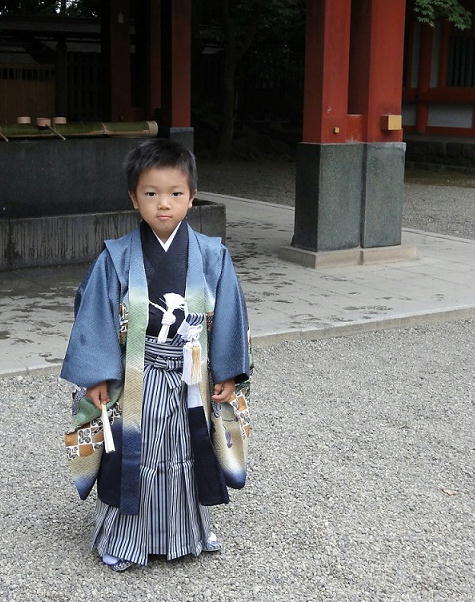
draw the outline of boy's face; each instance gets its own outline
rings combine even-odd
[[[144,170],[140,175],[135,192],[128,191],[134,206],[140,213],[143,219],[163,242],[167,240],[179,222],[183,220],[192,204],[196,191],[190,192],[187,175],[181,169],[172,167],[161,167]]]

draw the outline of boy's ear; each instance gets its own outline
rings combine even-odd
[[[135,209],[138,209],[138,204],[137,202],[135,193],[132,191],[128,191],[129,197],[131,200]]]
[[[197,192],[196,188],[191,194],[190,197],[189,203],[189,207],[191,207],[194,200],[195,200]]]

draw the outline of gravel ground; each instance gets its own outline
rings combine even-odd
[[[469,602],[475,597],[473,468],[475,320],[467,320],[431,326],[307,342],[287,343],[257,351],[254,384],[254,434],[248,487],[234,494],[230,507],[214,509],[215,525],[224,542],[223,552],[169,562],[156,558],[146,569],[134,568],[120,575],[105,569],[87,547],[93,516],[93,499],[80,503],[70,485],[60,437],[68,423],[68,387],[50,375],[3,378],[0,396],[3,481],[0,497],[3,544],[0,551],[0,599],[30,601],[150,600],[237,601],[432,601]]]
[[[405,199],[403,209],[403,226],[433,232],[464,238],[475,239],[475,188],[448,186],[425,185],[406,183],[405,188]]]
[[[409,169],[406,174],[405,199],[403,209],[403,226],[465,238],[475,238],[475,178],[464,174],[432,172]],[[281,160],[235,161],[220,164],[209,160],[199,160],[198,165],[200,176],[199,187],[205,191],[257,199],[263,201],[293,205],[295,192],[295,162]]]

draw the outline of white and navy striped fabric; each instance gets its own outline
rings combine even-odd
[[[157,344],[155,338],[146,337],[144,379],[144,398],[142,414],[142,457],[140,469],[140,510],[138,515],[120,515],[118,509],[97,500],[96,525],[92,547],[96,547],[101,556],[107,554],[142,565],[147,564],[149,554],[166,555],[169,560],[188,554],[198,555],[203,550],[215,550],[217,546],[209,546],[210,524],[208,509],[199,504],[195,487],[185,391],[181,379],[183,356],[183,347],[175,344],[177,336],[168,344]]]

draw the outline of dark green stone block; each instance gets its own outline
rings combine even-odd
[[[0,218],[37,217],[127,210],[132,207],[127,192],[126,178],[122,167],[125,156],[133,148],[145,140],[144,138],[70,138],[65,141],[57,140],[17,140],[6,143],[0,143]]]
[[[377,247],[397,245],[401,244],[402,212],[404,189],[404,165],[405,143],[401,142],[393,143],[367,143],[364,176],[365,183],[362,207],[361,242],[361,247]]]
[[[364,143],[329,144],[299,143],[297,152],[295,222],[293,246],[312,251],[332,250],[353,248],[359,246],[360,240],[363,160],[364,156]]]

